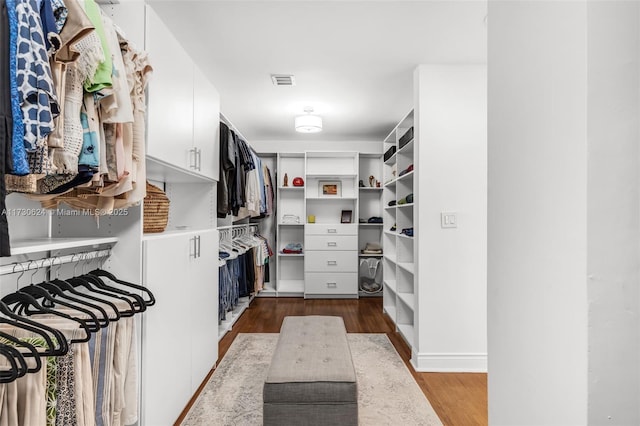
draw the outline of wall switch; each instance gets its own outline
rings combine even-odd
[[[444,228],[457,228],[457,213],[455,212],[441,212],[441,227]]]

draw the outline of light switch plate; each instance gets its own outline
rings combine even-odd
[[[457,212],[441,212],[441,228],[457,228]]]

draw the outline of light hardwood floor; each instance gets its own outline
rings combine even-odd
[[[382,298],[364,298],[357,300],[306,300],[299,298],[257,298],[240,318],[231,331],[219,343],[219,361],[223,357],[238,333],[278,333],[285,315],[333,315],[343,317],[347,331],[353,333],[386,333],[444,424],[453,426],[484,425],[488,424],[487,403],[487,375],[475,373],[416,373],[409,363],[410,350],[400,335],[396,333],[393,324],[382,311]],[[180,424],[190,407],[188,406],[175,424]]]

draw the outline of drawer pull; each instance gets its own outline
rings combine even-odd
[[[328,231],[326,232],[331,233],[337,233],[337,229],[333,228],[330,228],[326,230]]]
[[[330,247],[335,247],[337,246],[337,242],[327,242],[327,245]]]
[[[337,265],[337,261],[333,260],[329,260],[328,262],[327,260],[327,265],[332,266],[333,266]]]
[[[327,282],[326,285],[327,283],[327,288],[337,288],[337,283],[335,282]]]

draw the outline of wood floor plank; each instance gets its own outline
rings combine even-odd
[[[348,333],[386,333],[444,425],[463,426],[488,425],[487,405],[487,375],[479,373],[416,373],[410,363],[410,349],[387,316],[382,312],[382,298],[364,298],[356,300],[345,300],[331,299],[309,300],[298,298],[256,298],[231,330],[219,343],[219,361],[223,358],[238,333],[278,333],[284,317],[302,315],[329,315],[342,316]],[[176,423],[180,424],[197,396],[196,394]]]

